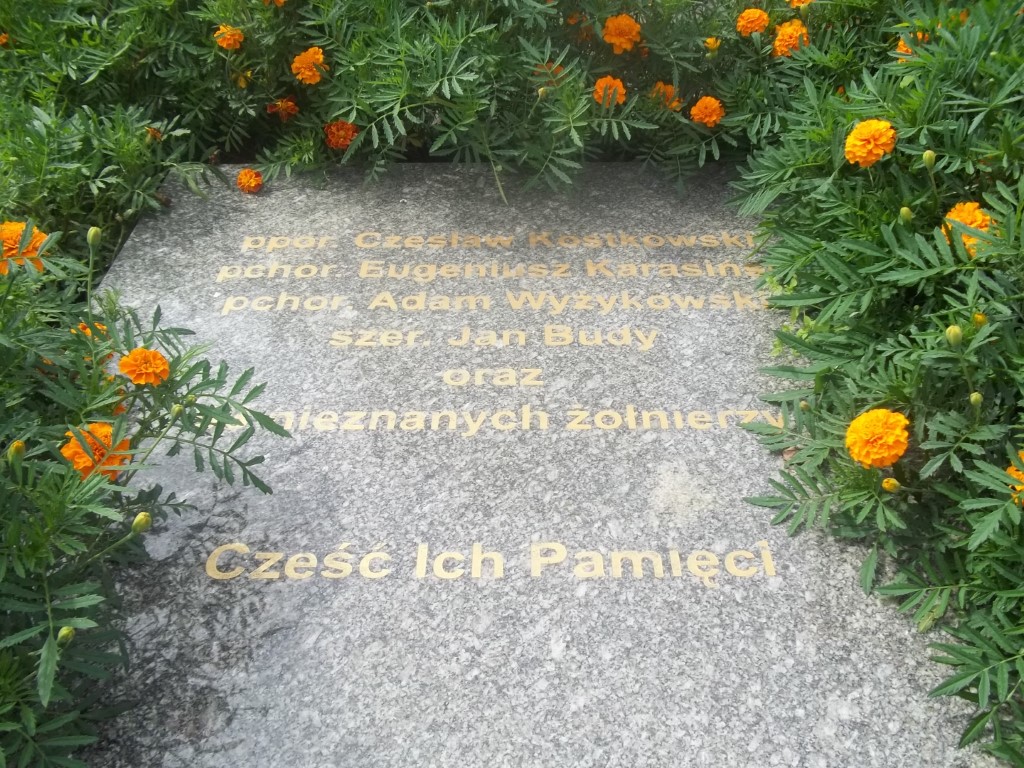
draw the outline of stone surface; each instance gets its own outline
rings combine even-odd
[[[204,200],[173,188],[174,208],[141,223],[106,279],[132,306],[163,309],[165,323],[190,327],[237,371],[254,364],[270,385],[257,405],[289,426],[294,437],[256,439],[274,495],[212,484],[171,461],[156,477],[199,508],[160,527],[146,540],[153,562],[130,575],[126,610],[133,667],[122,690],[142,692],[132,709],[109,726],[93,761],[118,768],[295,764],[302,766],[798,766],[813,768],[983,765],[980,757],[954,748],[967,711],[956,702],[926,697],[944,671],[927,661],[927,643],[891,607],[859,593],[859,553],[813,535],[790,540],[743,497],[763,492],[779,464],[737,422],[778,418],[756,395],[774,385],[762,375],[777,318],[756,297],[748,223],[733,216],[724,178],[709,173],[680,196],[633,165],[597,166],[570,196],[511,191],[507,207],[482,169],[409,165],[371,186],[352,173],[276,182],[254,197],[218,187]],[[402,296],[476,297],[478,308],[402,310]],[[324,559],[347,542],[354,572],[343,579]],[[271,579],[253,578],[258,552],[284,553]],[[454,346],[468,327],[471,340],[512,330],[504,346]],[[555,343],[581,331],[628,344],[588,346]],[[367,423],[371,411],[394,411],[395,428]],[[511,245],[474,245],[470,235],[511,238]],[[483,559],[474,577],[472,545],[503,559]],[[502,276],[502,268],[533,264],[533,274]],[[651,552],[639,574],[629,552]],[[244,544],[212,562],[211,553],[229,544]],[[482,265],[486,276],[466,277],[466,265]],[[391,266],[409,277],[374,277]],[[209,577],[239,567],[237,578]],[[606,575],[588,579],[600,561]]]

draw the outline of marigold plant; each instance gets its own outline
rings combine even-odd
[[[333,149],[347,149],[358,134],[359,130],[357,126],[344,120],[339,120],[328,123],[324,127],[325,139],[326,145]]]
[[[244,35],[241,29],[228,25],[221,24],[213,35],[216,41],[217,45],[224,49],[231,50],[239,49],[244,41]]]
[[[313,85],[319,83],[322,77],[322,71],[328,71],[329,67],[325,62],[323,50],[318,47],[311,47],[294,57],[291,66],[291,71],[300,82],[309,85]]]
[[[891,124],[885,120],[875,119],[868,119],[857,124],[848,135],[845,145],[845,157],[850,163],[859,165],[863,168],[869,168],[885,156],[893,151],[896,141],[896,133]]]
[[[800,46],[809,44],[808,30],[801,20],[794,19],[777,26],[775,39],[773,43],[773,57],[790,57],[793,51],[797,50]]]
[[[763,10],[755,8],[751,8],[743,11],[738,17],[736,23],[736,30],[743,36],[749,36],[754,33],[761,33],[765,31],[769,24],[769,15]]]
[[[613,54],[619,54],[632,50],[635,44],[639,43],[641,38],[641,27],[629,14],[619,14],[606,20],[602,34],[603,40],[613,46]]]
[[[651,97],[660,102],[668,109],[674,111],[680,111],[682,107],[682,100],[676,96],[675,90],[672,84],[657,81],[653,87],[651,93]]]
[[[977,201],[959,202],[944,215],[943,231],[948,243],[950,239],[951,230],[949,223],[958,222],[977,230],[988,232],[994,220],[983,210]],[[970,257],[976,256],[978,237],[964,233],[962,237],[962,241]]]
[[[266,106],[266,112],[269,114],[277,114],[281,122],[286,122],[299,113],[299,108],[295,101],[293,96],[287,96],[276,100]]]
[[[1012,477],[1022,482],[1010,486],[1014,492],[1013,499],[1015,503],[1021,503],[1022,498],[1024,498],[1024,472],[1012,464],[1004,470]],[[1018,458],[1024,463],[1024,450],[1018,451]]]
[[[85,440],[84,447],[73,431],[67,431],[64,435],[70,439],[59,449],[62,455],[84,479],[90,476],[94,471],[98,471],[112,481],[116,479],[122,465],[130,460],[130,439],[123,439],[112,449],[113,426],[108,423],[89,423],[79,432]]]
[[[596,81],[593,93],[594,100],[599,104],[606,107],[615,104],[620,105],[624,103],[626,96],[626,90],[622,81],[609,75],[601,78]]]
[[[133,384],[140,385],[159,385],[168,378],[170,372],[169,363],[162,353],[157,350],[152,350],[142,347],[137,347],[119,361],[119,371],[129,377]]]
[[[4,221],[0,226],[0,240],[2,240],[2,258],[0,258],[0,275],[6,275],[9,270],[9,264],[24,265],[26,260],[37,270],[41,271],[43,267],[42,261],[38,257],[39,251],[47,236],[33,226],[28,242],[22,250],[21,245],[26,226],[25,222]]]
[[[851,458],[866,468],[884,468],[892,466],[902,457],[907,449],[909,436],[907,430],[910,421],[901,413],[882,408],[870,410],[854,419],[847,428],[845,443]]]
[[[725,115],[725,110],[721,101],[715,97],[709,96],[702,96],[694,105],[690,111],[691,120],[695,122],[701,123],[710,128],[712,128],[718,124]]]

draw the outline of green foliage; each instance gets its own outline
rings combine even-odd
[[[140,513],[160,520],[186,506],[158,486],[146,487],[143,476],[152,456],[189,451],[198,470],[209,469],[219,479],[270,490],[254,471],[263,458],[241,453],[258,428],[286,434],[273,420],[249,406],[264,385],[252,386],[252,369],[232,381],[225,363],[215,367],[184,343],[188,331],[162,328],[158,309],[146,323],[108,296],[93,305],[78,296],[90,273],[78,261],[46,255],[58,238],[47,238],[36,256],[27,234],[18,246],[24,262],[4,261],[8,273],[0,277],[0,444],[0,638],[0,747],[8,765],[79,766],[67,752],[92,741],[93,689],[128,660],[114,630],[112,564],[139,559],[144,553],[138,541],[145,528]],[[138,348],[161,351],[168,363],[167,377],[158,383],[134,384],[116,368],[114,359]],[[109,428],[109,440],[97,432]]]
[[[755,150],[740,182],[745,213],[762,215],[763,261],[769,267],[775,305],[793,312],[793,324],[778,337],[793,359],[772,369],[792,386],[771,396],[785,413],[785,428],[757,427],[769,447],[793,453],[770,494],[750,501],[773,510],[792,533],[814,525],[872,546],[860,576],[865,592],[875,588],[881,559],[892,559],[899,575],[876,591],[896,599],[923,632],[938,624],[958,642],[936,644],[937,660],[954,668],[954,675],[931,693],[965,697],[979,708],[963,735],[963,745],[987,737],[986,749],[1016,765],[1024,765],[1021,636],[1024,632],[1024,537],[1021,480],[1007,473],[1024,469],[1024,315],[1024,254],[1020,237],[1024,207],[1024,157],[1018,137],[1024,135],[1022,25],[1017,4],[992,1],[973,4],[968,18],[946,3],[919,2],[869,32],[858,60],[873,62],[861,71],[822,80],[823,61],[850,62],[843,49],[855,19],[841,16],[843,3],[832,4],[832,38],[842,49],[801,53],[819,74],[804,72],[791,104],[771,110],[780,128],[774,141]],[[852,418],[873,407],[902,412],[910,419],[909,448],[891,468],[865,468],[851,460],[844,441]],[[870,118],[888,120],[898,133],[894,151],[866,169],[852,164],[844,156],[846,138],[857,121]],[[956,204],[974,201],[992,220],[984,230],[944,220]],[[890,53],[902,35],[913,51],[901,57]],[[933,169],[923,159],[926,148],[937,155]]]

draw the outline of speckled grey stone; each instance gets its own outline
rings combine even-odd
[[[532,766],[893,768],[982,766],[988,762],[955,746],[969,711],[960,703],[926,696],[945,671],[928,661],[927,642],[891,606],[863,596],[856,584],[860,553],[813,534],[790,540],[743,497],[764,492],[779,463],[735,422],[775,417],[756,394],[777,385],[758,371],[770,360],[771,328],[781,320],[755,301],[746,223],[727,206],[726,178],[710,172],[680,195],[634,165],[595,166],[568,196],[509,190],[509,206],[501,201],[488,170],[408,165],[369,187],[354,173],[276,181],[255,197],[218,187],[204,200],[172,186],[173,209],[141,222],[104,282],[141,309],[160,303],[166,324],[190,327],[237,371],[254,364],[270,385],[257,406],[289,422],[295,439],[257,439],[274,495],[216,485],[168,459],[156,478],[190,499],[198,512],[169,520],[146,538],[152,561],[125,578],[127,629],[134,663],[119,688],[136,703],[106,728],[92,761],[111,768],[276,765],[321,767]],[[513,411],[470,436],[460,416],[459,429],[331,429],[359,411]],[[600,309],[576,298],[559,314],[511,307],[507,292],[667,298],[669,308]],[[489,296],[490,310],[393,311],[368,307],[381,293]],[[652,346],[545,346],[544,325],[604,332],[659,332]],[[250,579],[256,551],[315,554],[311,577],[264,579]],[[358,275],[366,260],[396,264],[454,264],[459,275],[423,283]],[[543,386],[450,385],[445,370],[538,369]],[[332,333],[360,329],[419,331],[410,347],[331,346]],[[465,264],[565,264],[565,276],[464,277]],[[467,328],[524,330],[526,346],[458,347],[446,343]],[[587,273],[587,260],[675,265],[680,274],[618,277]],[[623,556],[620,578],[612,574],[613,552],[649,550],[663,558],[663,579],[649,560],[640,579]],[[251,553],[226,552],[216,567],[246,569],[238,578],[211,580],[205,566],[215,547],[243,543]],[[324,557],[345,542],[357,558],[347,578],[326,578]],[[531,573],[531,545],[564,545],[566,561]],[[686,567],[694,550],[715,552],[720,572],[706,584]],[[438,579],[429,564],[443,551],[463,554],[464,576]],[[581,579],[572,566],[580,551],[600,552],[605,578]],[[487,561],[476,579],[469,572],[473,543],[504,556],[502,578]],[[451,246],[451,233],[513,237],[511,247]],[[315,277],[254,276],[272,263],[317,266]],[[665,410],[669,428],[642,428],[642,410]],[[382,579],[360,575],[359,558],[372,551],[391,556],[365,562],[367,572],[390,569]],[[588,412],[588,430],[568,429],[573,409]],[[418,545],[430,548],[426,576],[416,576]],[[735,564],[739,576],[723,570],[726,554],[748,550]],[[599,238],[559,247],[557,233]],[[530,233],[552,232],[552,246],[530,242]],[[529,431],[520,427],[527,404],[534,414]],[[429,236],[446,238],[447,247],[430,248]]]

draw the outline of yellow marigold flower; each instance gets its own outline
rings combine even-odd
[[[635,43],[639,43],[641,26],[628,14],[619,14],[606,20],[602,34],[603,40],[613,46],[613,54],[619,54],[633,49]]]
[[[714,97],[708,96],[704,96],[696,102],[690,111],[690,118],[695,122],[701,123],[710,128],[714,127],[725,115],[725,111],[721,101]]]
[[[1015,491],[1013,498],[1014,502],[1020,503],[1024,489],[1024,471],[1021,471],[1011,464],[1006,470],[1007,474],[1023,482],[1019,485],[1011,485],[1010,488]],[[1021,461],[1024,462],[1024,451],[1019,451],[1018,455]]]
[[[113,427],[107,423],[90,423],[80,430],[87,443],[84,447],[70,430],[65,433],[70,440],[61,447],[60,452],[80,474],[83,479],[87,478],[93,471],[97,471],[115,481],[119,470],[115,468],[131,459],[129,455],[130,439],[124,439],[111,451]]]
[[[896,140],[896,133],[889,122],[876,119],[870,119],[858,123],[847,137],[845,148],[846,159],[852,164],[857,164],[864,168],[870,167],[887,154],[893,151]]]
[[[236,83],[239,88],[245,89],[251,81],[253,70],[246,70],[246,71],[238,74],[235,79]]]
[[[807,29],[801,20],[795,19],[777,26],[775,39],[773,45],[773,57],[790,57],[793,51],[801,46],[809,44],[809,37]]]
[[[17,439],[10,443],[7,450],[7,461],[10,463],[14,463],[21,460],[24,455],[26,448],[26,444],[23,440]]]
[[[988,323],[988,318],[986,314],[979,312],[975,312],[972,316],[972,320],[976,328],[980,328]]]
[[[263,178],[261,172],[248,168],[244,168],[237,173],[236,180],[236,186],[243,192],[249,194],[255,194],[261,190],[263,183]]]
[[[662,102],[665,108],[674,111],[680,111],[682,107],[682,102],[675,94],[674,86],[658,80],[653,87],[651,93],[651,97]]]
[[[235,27],[227,25],[220,25],[217,30],[213,35],[218,45],[225,49],[232,50],[240,48],[244,39],[244,35],[241,30]]]
[[[769,26],[769,16],[764,10],[752,8],[743,11],[737,19],[736,26],[737,31],[743,36],[748,36],[754,33],[761,33]]]
[[[909,424],[908,419],[901,413],[885,409],[873,409],[855,418],[848,427],[845,442],[851,458],[866,468],[884,468],[892,466],[906,452],[908,445],[908,433],[906,428]]]
[[[305,84],[312,85],[318,83],[321,79],[321,72],[330,69],[324,62],[323,50],[318,47],[312,47],[294,57],[291,66],[291,70],[298,80]]]
[[[882,482],[882,488],[889,493],[896,493],[901,487],[899,481],[894,478],[885,478]]]
[[[359,132],[358,127],[344,120],[338,120],[324,125],[325,141],[328,146],[333,149],[347,149]]]
[[[705,39],[704,44],[709,51],[714,52],[718,50],[721,44],[720,38],[715,37],[709,37]]]
[[[814,0],[788,0],[790,7],[796,9],[810,4]]]
[[[603,106],[609,106],[614,103],[620,105],[624,103],[626,96],[626,91],[622,81],[609,75],[598,79],[595,85],[593,96],[594,100]]]
[[[0,275],[7,275],[10,262],[23,266],[26,260],[38,271],[43,270],[43,263],[37,256],[40,248],[48,235],[33,227],[29,241],[24,249],[18,252],[26,224],[22,222],[4,221],[0,226],[0,241],[2,241],[2,257],[0,257]]]
[[[158,351],[140,347],[133,350],[119,361],[119,370],[131,379],[132,383],[138,385],[159,385],[169,377],[169,364],[165,357]]]
[[[988,231],[993,221],[991,217],[981,209],[980,204],[976,202],[961,202],[954,206],[944,217],[944,222],[959,222],[965,225],[981,231]],[[972,258],[976,255],[976,244],[979,238],[963,233],[962,238],[966,250]],[[943,231],[949,243],[951,229],[948,224],[943,223]]]

